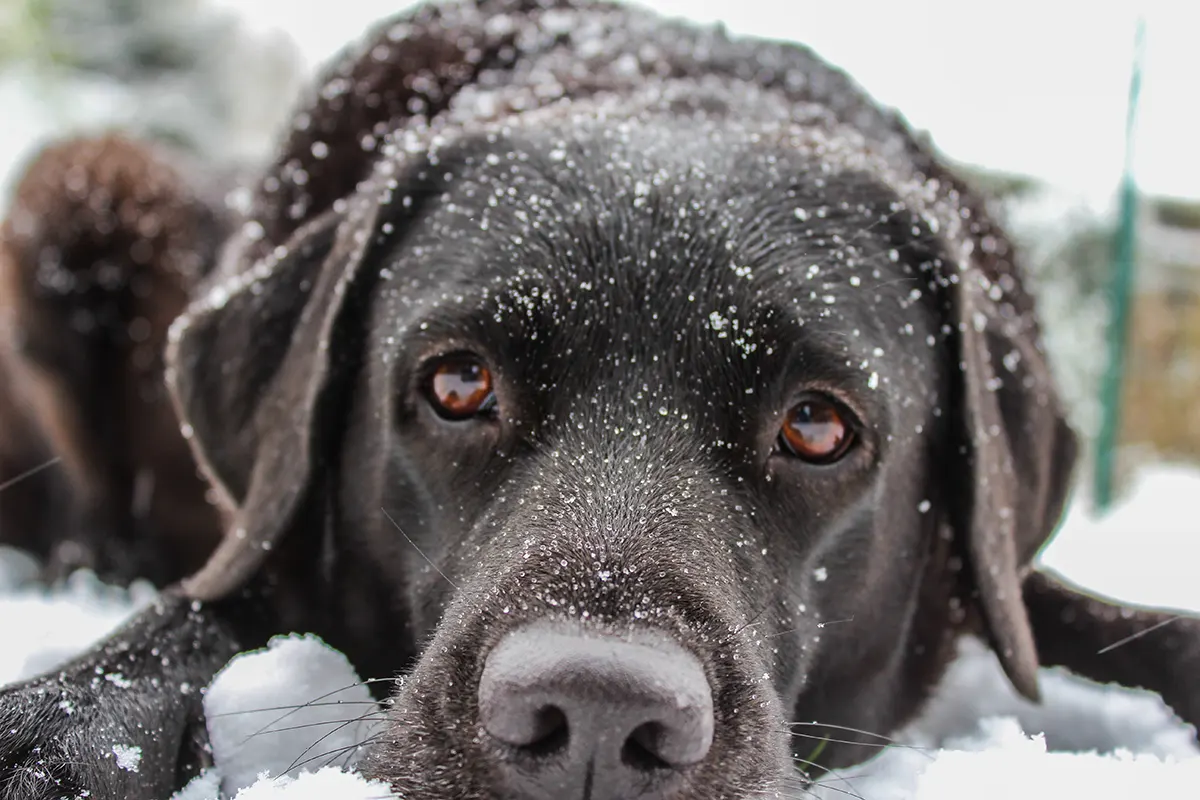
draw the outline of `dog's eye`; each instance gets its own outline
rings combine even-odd
[[[848,413],[833,399],[813,393],[805,397],[790,409],[781,427],[780,438],[782,447],[796,457],[813,464],[827,464],[836,461],[846,454],[854,440]]]
[[[464,420],[493,410],[496,402],[493,387],[492,372],[475,357],[468,355],[456,355],[441,359],[431,370],[427,385],[427,396],[435,411],[444,418],[454,420]]]

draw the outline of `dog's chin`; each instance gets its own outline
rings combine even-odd
[[[382,731],[368,747],[359,767],[366,777],[390,784],[401,796],[435,800],[539,800],[546,798],[605,800],[709,800],[773,796],[789,783],[787,776],[793,775],[784,716],[761,657],[735,643],[711,651],[705,658],[704,671],[709,676],[714,720],[710,744],[701,757],[681,767],[659,762],[641,766],[631,782],[628,773],[615,777],[604,769],[602,757],[586,769],[546,761],[562,756],[524,753],[495,737],[481,718],[481,679],[489,660],[511,633],[546,627],[575,630],[579,636],[604,638],[614,626],[601,628],[556,618],[526,619],[500,634],[482,631],[478,620],[454,632],[439,630],[414,671],[397,685]],[[617,642],[660,642],[664,658],[699,651],[657,629],[626,627]],[[527,775],[530,770],[554,771],[553,785],[536,781],[533,788],[513,775]],[[585,727],[599,722],[585,719],[573,735],[603,742],[604,734]],[[493,644],[489,652],[480,652],[475,635],[486,636]],[[629,763],[625,750],[619,758]]]

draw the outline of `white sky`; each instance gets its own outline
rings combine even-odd
[[[1137,15],[1143,14],[1147,23],[1143,83],[1135,150],[1136,176],[1146,192],[1200,198],[1200,93],[1195,89],[1200,72],[1200,3],[1196,0],[1091,0],[1011,0],[999,4],[951,0],[906,0],[902,2],[842,2],[838,0],[641,0],[644,6],[705,21],[723,20],[732,31],[800,41],[852,75],[878,99],[900,109],[915,126],[929,130],[945,153],[962,160],[1034,175],[1103,208],[1113,196],[1123,160],[1125,119]],[[219,0],[262,26],[285,28],[311,60],[324,59],[375,19],[412,4],[406,0],[343,0],[302,9],[292,0]]]

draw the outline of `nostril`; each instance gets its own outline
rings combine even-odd
[[[565,749],[571,732],[567,712],[558,705],[520,696],[502,695],[498,698],[491,698],[483,703],[484,728],[491,737],[524,755],[539,756],[551,755]]]
[[[547,757],[560,753],[567,748],[570,734],[567,717],[561,709],[555,706],[547,706],[536,712],[527,742],[516,745],[525,754],[535,757]]]
[[[683,779],[683,771],[708,759],[716,723],[710,684],[700,661],[667,635],[642,630],[619,637],[548,621],[509,632],[487,655],[480,677],[478,692],[479,727],[496,746],[497,766],[514,797],[544,798],[579,797],[578,787],[594,785],[604,798],[667,796],[664,788]],[[648,781],[658,788],[647,795]]]
[[[623,764],[637,771],[649,771],[671,768],[671,764],[660,755],[660,747],[666,732],[663,725],[657,722],[648,722],[638,727],[629,737],[623,745],[620,756]]]

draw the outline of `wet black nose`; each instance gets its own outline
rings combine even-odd
[[[571,628],[543,625],[519,630],[505,637],[487,658],[479,690],[481,721],[486,732],[501,743],[503,772],[508,791],[528,800],[559,800],[588,797],[594,800],[654,800],[668,796],[681,770],[705,759],[713,739],[714,717],[711,688],[698,660],[666,636],[642,634],[630,639],[590,634]]]

